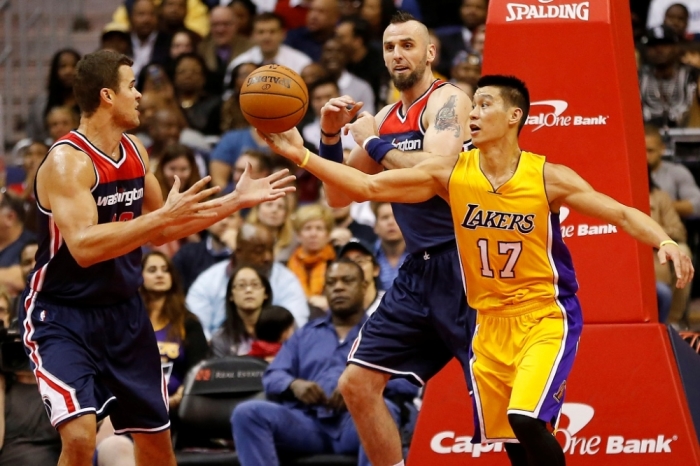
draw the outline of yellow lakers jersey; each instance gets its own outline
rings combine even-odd
[[[478,310],[496,310],[522,304],[574,295],[578,288],[570,253],[562,240],[558,214],[551,212],[544,185],[544,171],[545,157],[527,152],[522,152],[516,171],[506,183],[495,189],[480,169],[480,151],[475,149],[461,154],[449,180],[449,196],[457,242],[467,286],[467,297],[470,306]]]

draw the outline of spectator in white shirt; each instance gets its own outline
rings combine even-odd
[[[374,114],[375,112],[375,96],[370,85],[364,80],[352,74],[345,69],[348,61],[348,57],[341,42],[335,38],[330,38],[323,46],[321,55],[320,64],[325,67],[331,77],[337,81],[341,95],[350,95],[356,102],[360,101],[364,103],[362,110]]]
[[[231,73],[234,67],[241,63],[248,62],[264,64],[270,64],[274,63],[286,66],[298,73],[313,60],[307,55],[283,43],[286,35],[282,18],[276,14],[267,12],[257,15],[253,21],[253,32],[251,38],[256,45],[240,55],[228,65],[225,83],[226,87],[231,79]]]

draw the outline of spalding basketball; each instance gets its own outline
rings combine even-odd
[[[296,126],[303,119],[308,107],[308,93],[306,85],[300,76],[294,71],[282,65],[273,64],[262,66],[249,74],[241,90],[239,99],[241,111],[248,122],[261,131],[267,133],[277,133],[286,131]]]

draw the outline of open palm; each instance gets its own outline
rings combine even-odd
[[[288,193],[294,192],[296,188],[292,184],[296,177],[288,174],[288,170],[286,169],[276,172],[264,178],[254,179],[250,177],[251,166],[248,162],[244,172],[236,185],[236,191],[239,196],[239,201],[242,208],[248,208],[263,202],[274,200],[284,196]]]

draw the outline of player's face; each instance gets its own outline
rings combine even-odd
[[[232,283],[232,292],[231,299],[235,304],[237,309],[241,311],[250,311],[259,310],[267,296],[264,286],[257,273],[252,268],[243,268],[238,271]]]
[[[285,222],[287,214],[287,201],[283,198],[282,198],[271,201],[265,202],[259,205],[258,210],[258,220],[264,225],[273,228],[280,228]]]
[[[365,293],[364,279],[354,265],[343,263],[336,263],[331,266],[326,275],[326,280],[324,291],[326,297],[332,314],[341,317],[347,317],[363,309],[364,291]]]
[[[391,205],[387,203],[388,204],[381,204],[377,210],[376,221],[374,231],[381,240],[390,242],[404,239],[395,219]]]
[[[142,272],[144,289],[149,292],[158,292],[163,293],[169,291],[172,286],[172,277],[167,263],[161,256],[154,254],[147,258]]]
[[[133,70],[130,66],[123,65],[119,69],[119,92],[115,93],[111,91],[113,98],[113,115],[116,123],[125,128],[130,129],[138,127],[140,123],[139,116],[140,114],[138,110],[141,94],[135,87],[136,83]]]
[[[422,79],[428,67],[435,57],[435,46],[428,43],[427,36],[421,28],[421,24],[413,20],[409,22],[389,25],[384,33],[383,44],[384,61],[395,87],[400,91],[409,89]]]
[[[481,144],[503,138],[507,133],[509,129],[509,118],[514,109],[507,107],[501,96],[498,88],[489,86],[477,89],[474,95],[473,104],[473,108],[470,114],[470,126],[472,141],[477,147]]]
[[[653,170],[660,164],[665,147],[660,137],[656,135],[650,134],[645,136],[646,151],[648,164]]]
[[[317,252],[324,248],[330,241],[330,233],[326,227],[325,221],[318,219],[316,220],[310,220],[303,225],[298,233],[298,235],[301,246],[306,252],[313,253]]]

